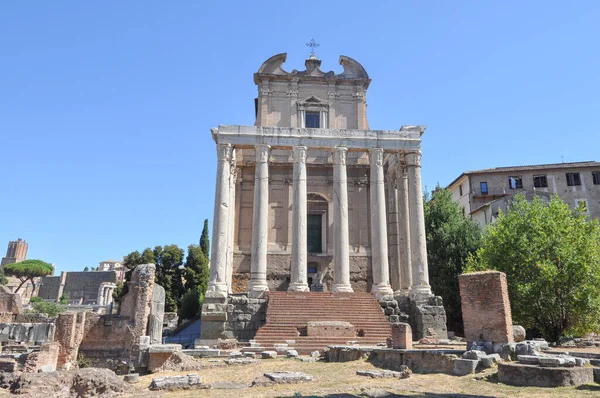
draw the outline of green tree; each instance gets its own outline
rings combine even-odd
[[[458,204],[452,198],[450,191],[438,187],[434,192],[431,199],[425,201],[425,207],[424,211],[427,243],[427,251],[430,282],[433,292],[443,298],[447,316],[448,327],[456,333],[463,333],[462,315],[458,281],[458,277],[463,271],[468,259],[481,245],[481,229],[478,224],[464,216]]]
[[[157,245],[153,251],[156,262],[156,274],[155,281],[165,289],[165,311],[170,312],[176,312],[182,296],[184,292],[183,283],[183,270],[181,267],[183,263],[185,252],[176,245],[167,245],[163,247]]]
[[[178,314],[181,320],[185,319],[189,319],[199,314],[200,313],[201,303],[202,299],[197,289],[193,288],[187,290],[182,297],[180,306]]]
[[[184,285],[186,289],[196,289],[202,298],[203,298],[206,291],[209,277],[209,261],[200,245],[189,245],[187,255],[185,262],[183,272],[185,283]]]
[[[89,269],[86,265],[86,267],[84,267],[83,271],[85,272],[89,271]]]
[[[4,271],[6,275],[18,278],[21,282],[15,292],[18,292],[21,287],[28,281],[32,281],[31,282],[35,291],[35,280],[34,278],[46,276],[52,274],[53,268],[51,265],[40,260],[25,260],[21,262],[4,265]]]
[[[0,267],[0,285],[6,285],[8,282],[8,278],[6,278],[4,270],[4,267]]]
[[[600,317],[600,295],[597,290],[600,285],[600,225],[597,220],[588,220],[587,216],[581,209],[573,211],[555,195],[548,204],[538,197],[529,203],[523,195],[516,195],[506,214],[500,213],[496,223],[487,229],[481,247],[470,261],[468,267],[470,271],[491,269],[506,272],[513,319],[517,323],[526,327],[539,329],[546,339],[557,342],[563,334],[583,335],[588,332],[597,331]]]
[[[199,243],[199,245],[206,258],[210,258],[210,247],[209,232],[208,219],[204,219],[204,224]]]

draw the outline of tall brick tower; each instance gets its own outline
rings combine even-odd
[[[9,264],[20,262],[25,260],[27,256],[28,243],[20,238],[16,241],[10,241],[8,245],[6,256],[2,259],[0,265],[3,266]]]

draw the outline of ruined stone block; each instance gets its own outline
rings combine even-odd
[[[316,321],[312,322],[307,322],[307,336],[326,337],[355,337],[356,335],[355,327],[348,322],[336,321]]]
[[[474,341],[483,340],[495,343],[508,343],[513,341],[513,331],[510,305],[505,274],[497,271],[486,271],[459,275],[459,281],[465,336],[469,346]]]
[[[480,360],[464,359],[455,359],[453,366],[453,374],[459,376],[475,373],[477,367]]]
[[[413,335],[411,327],[408,323],[391,323],[392,331],[392,337],[391,335],[392,348],[397,349],[412,349],[412,342]]]

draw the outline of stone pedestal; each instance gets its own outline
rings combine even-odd
[[[390,348],[399,349],[412,349],[412,342],[413,335],[412,330],[409,324],[405,323],[392,323],[392,337],[391,335],[392,347]]]

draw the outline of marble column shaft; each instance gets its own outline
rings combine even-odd
[[[218,159],[213,223],[211,257],[210,274],[206,296],[209,297],[227,297],[227,251],[230,207],[230,188],[229,184],[230,174],[230,164],[232,153],[232,148],[231,144],[218,144],[217,149]]]
[[[236,192],[236,179],[237,173],[236,166],[235,147],[232,151],[230,166],[230,177],[229,181],[230,189],[230,206],[229,219],[227,253],[227,265],[226,280],[228,288],[228,293],[232,294],[233,255],[234,249],[235,230],[236,202],[235,198]]]
[[[346,165],[347,148],[340,147],[336,147],[333,151],[334,171],[333,206],[334,248],[334,284],[332,290],[334,292],[353,292],[350,282],[349,243],[348,210],[347,178]]]
[[[249,292],[260,292],[268,290],[267,277],[266,279],[267,268],[267,264],[269,205],[269,177],[268,166],[270,149],[269,145],[260,144],[255,146],[256,159],[255,162],[255,178],[253,212],[253,224],[251,254],[251,272],[249,286]]]
[[[398,166],[398,170],[396,174],[398,195],[398,224],[399,246],[399,259],[400,281],[400,293],[404,295],[408,295],[412,285],[412,273],[410,233],[410,219],[409,206],[408,183],[408,176],[406,164],[403,159]]]
[[[291,275],[291,282],[288,291],[309,291],[307,280],[307,184],[306,159],[307,147],[303,146],[295,146],[293,149],[293,175],[292,242]]]
[[[373,148],[369,150],[370,158],[370,202],[371,224],[371,257],[373,280],[372,293],[374,293],[379,297],[393,294],[389,281],[389,271],[388,248],[385,193],[383,162],[384,151],[380,148]]]
[[[411,258],[413,283],[411,289],[411,297],[417,300],[421,300],[431,295],[431,289],[428,280],[428,271],[425,228],[421,178],[421,152],[413,152],[406,155],[408,174],[408,182],[410,225]]]

